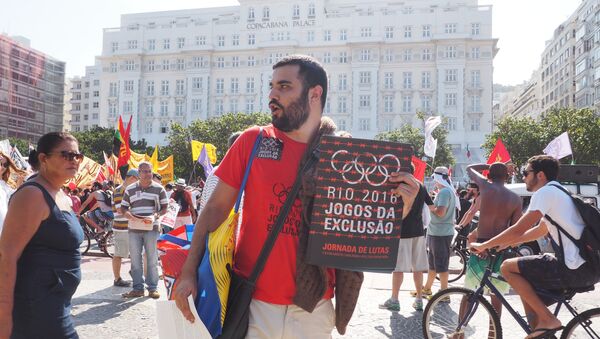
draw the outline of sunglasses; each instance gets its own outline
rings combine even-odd
[[[84,155],[82,153],[65,151],[60,151],[62,152],[51,152],[47,154],[58,154],[62,156],[63,158],[64,159],[68,161],[76,160],[79,162],[80,162],[84,159]]]
[[[534,172],[536,171],[532,170],[522,170],[522,175],[523,177],[527,177],[529,173]]]

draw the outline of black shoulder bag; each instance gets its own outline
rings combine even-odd
[[[316,150],[314,150],[302,169],[298,174],[293,186],[277,218],[273,228],[265,242],[250,276],[246,279],[237,274],[229,267],[231,275],[231,282],[227,304],[227,308],[222,333],[219,337],[221,339],[240,339],[245,338],[248,329],[249,321],[249,308],[257,280],[259,276],[264,268],[267,259],[283,226],[285,220],[298,193],[301,183],[302,174],[318,159]]]

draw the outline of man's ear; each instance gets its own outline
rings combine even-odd
[[[318,100],[319,104],[322,97],[323,91],[323,90],[322,86],[318,85],[317,85],[310,89],[308,94],[309,96],[309,101],[310,103],[317,102]]]

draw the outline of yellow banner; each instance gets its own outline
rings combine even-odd
[[[90,187],[95,180],[99,172],[103,167],[99,164],[88,157],[84,157],[84,160],[80,164],[78,172],[73,179],[68,182],[74,182],[77,187],[82,188]]]
[[[206,149],[211,163],[215,164],[217,160],[216,152],[216,148],[217,147],[212,144],[206,143],[204,143],[194,140],[191,141],[192,155],[193,161],[197,161],[202,149],[204,145],[206,145]]]
[[[156,145],[154,150],[149,160],[152,165],[153,169],[153,171],[157,172],[159,167],[158,154],[158,145]]]
[[[170,182],[174,182],[174,165],[173,156],[171,155],[164,160],[158,161],[157,168],[159,169],[153,169],[153,171],[159,173],[162,177],[162,184],[164,185]],[[131,151],[131,155],[129,161],[129,169],[133,168],[137,169],[140,162],[145,161],[151,162],[151,157],[145,154],[141,154]]]

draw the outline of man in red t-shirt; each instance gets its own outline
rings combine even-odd
[[[327,91],[327,76],[325,70],[314,58],[306,56],[288,56],[273,66],[269,107],[272,113],[272,124],[262,128],[263,138],[252,164],[244,193],[243,216],[235,250],[234,269],[241,276],[248,277],[296,178],[300,162],[311,138],[319,129]],[[336,316],[331,300],[334,292],[335,277],[332,270],[327,270],[327,285],[321,299],[310,313],[293,302],[297,290],[296,281],[297,253],[299,245],[299,230],[302,224],[302,208],[300,200],[296,199],[256,285],[250,310],[248,337],[267,338],[297,337],[318,338],[330,338]],[[205,247],[206,234],[215,230],[227,217],[237,196],[253,145],[259,132],[259,127],[252,127],[244,132],[231,147],[215,173],[220,179],[198,219],[188,257],[183,267],[175,293],[177,305],[188,320],[193,321],[193,317],[187,305],[187,297],[191,294],[196,294],[196,271]],[[403,198],[409,210],[419,189],[418,182],[408,174],[398,174],[393,180],[401,183],[394,192]],[[343,334],[347,323],[338,323],[338,331]]]

